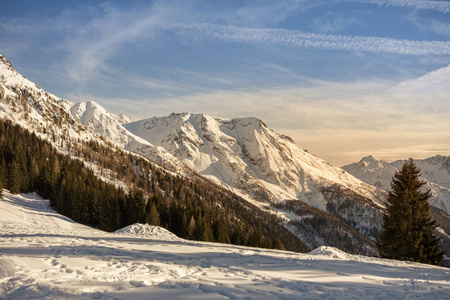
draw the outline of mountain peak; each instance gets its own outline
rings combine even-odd
[[[380,162],[371,155],[364,157],[359,161],[362,162],[373,163]]]
[[[4,64],[11,68],[13,68],[12,64],[6,59],[6,57],[1,54],[0,55],[0,61]]]

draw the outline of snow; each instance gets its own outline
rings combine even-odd
[[[11,120],[15,123],[35,133],[42,138],[47,140],[58,147],[58,143],[53,141],[53,136],[68,138],[74,141],[79,140],[87,141],[92,140],[104,144],[105,140],[125,150],[143,155],[152,160],[172,170],[176,170],[182,174],[191,174],[192,170],[188,169],[185,165],[161,147],[156,147],[143,139],[134,135],[124,128],[121,124],[137,120],[123,115],[113,115],[94,101],[75,103],[57,97],[44,91],[36,84],[30,81],[16,71],[4,56],[0,55],[0,95],[4,94],[4,99],[0,99],[0,118]],[[26,97],[28,114],[24,112],[23,106],[18,99],[25,96],[30,95]],[[44,134],[36,128],[45,127],[48,133]],[[55,117],[61,121],[61,125],[56,125]]]
[[[93,132],[101,136],[110,142],[128,151],[137,153],[143,155],[160,164],[182,172],[182,173],[189,172],[185,166],[162,147],[156,147],[147,141],[133,134],[123,127],[121,123],[133,119],[120,115],[115,115],[110,113],[100,105],[93,101],[74,103],[64,101],[65,108],[71,113],[72,117],[88,128]]]
[[[321,247],[307,254],[183,240],[175,237],[164,229],[136,223],[114,233],[106,233],[74,222],[49,208],[48,202],[33,194],[13,195],[4,190],[4,199],[0,200],[0,299],[7,299],[325,299],[448,299],[450,294],[450,269],[414,263],[351,255],[331,247]]]
[[[180,240],[178,237],[169,231],[161,227],[157,226],[153,226],[146,224],[141,224],[137,223],[125,227],[119,230],[115,231],[116,234],[128,236],[135,236],[145,238],[149,238],[165,240],[172,241]]]
[[[299,199],[310,204],[315,207],[325,210],[326,203],[321,195],[322,187],[327,186],[338,185],[351,190],[364,197],[369,199],[379,206],[383,206],[382,198],[375,188],[357,179],[341,169],[333,166],[298,147],[292,140],[271,130],[259,119],[250,117],[246,118],[224,119],[216,118],[202,114],[180,113],[158,118],[156,117],[126,124],[123,126],[131,132],[154,145],[161,146],[188,166],[198,173],[228,188],[231,187],[249,195],[263,191],[269,196],[269,200],[277,202],[288,200]]]

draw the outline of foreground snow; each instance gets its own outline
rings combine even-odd
[[[308,254],[300,254],[288,252],[182,240],[164,229],[138,224],[127,227],[115,233],[106,233],[75,223],[50,209],[47,202],[32,194],[14,196],[5,191],[4,199],[0,201],[0,299],[28,299],[32,298],[61,299],[229,299],[334,299],[346,298],[361,299],[402,299],[406,298],[429,299],[448,299],[450,295],[450,269],[412,263],[386,260],[350,255],[331,247],[321,247]]]

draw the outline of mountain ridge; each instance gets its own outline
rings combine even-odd
[[[203,114],[180,113],[182,114],[172,114],[166,117],[155,117],[125,124],[125,128],[153,144],[162,146],[167,150],[201,175],[221,177],[222,181],[227,185],[231,185],[236,178],[229,178],[233,171],[233,166],[237,166],[246,171],[241,175],[251,180],[259,181],[262,189],[269,190],[269,200],[276,202],[297,199],[310,193],[310,188],[308,184],[297,184],[293,182],[304,181],[304,173],[312,177],[339,184],[352,189],[374,201],[378,205],[382,205],[378,194],[374,188],[354,179],[340,169],[298,147],[291,138],[279,134],[271,130],[259,119],[252,117],[227,119],[211,117]],[[309,204],[324,209],[326,203],[315,203],[311,200]],[[212,165],[219,172],[215,174],[206,168]],[[226,166],[226,162],[231,162],[231,166]],[[281,187],[276,189],[273,185]]]

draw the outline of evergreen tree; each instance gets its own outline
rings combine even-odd
[[[9,181],[7,187],[13,195],[14,194],[18,194],[21,192],[23,180],[22,175],[20,164],[15,160],[13,160],[9,166]]]
[[[274,249],[285,250],[284,246],[279,238],[280,237],[277,237],[273,238],[271,242],[271,246],[270,248]]]
[[[150,225],[159,226],[160,226],[160,216],[157,210],[156,206],[154,202],[150,203],[150,201],[148,201],[147,206],[148,207],[146,215],[146,223]]]
[[[138,223],[142,223],[144,222],[145,212],[145,207],[146,205],[143,193],[141,190],[134,190],[128,194],[127,199],[128,221],[131,224]]]
[[[220,218],[215,222],[214,227],[214,233],[215,241],[221,243],[230,243],[230,239],[229,237],[228,230],[226,222],[223,218]]]
[[[436,222],[430,219],[430,209],[428,201],[431,195],[430,190],[424,192],[420,189],[424,186],[425,182],[419,180],[420,171],[414,163],[412,159],[405,163],[400,171],[395,174],[391,186],[392,191],[388,193],[387,202],[387,210],[383,218],[383,228],[377,240],[377,247],[381,256],[385,258],[390,258],[400,260],[405,260],[438,265],[442,262],[442,253],[439,249],[439,240],[433,232],[433,229],[437,227]]]
[[[233,229],[232,234],[230,238],[232,244],[242,245],[246,245],[247,243],[246,237],[242,228],[240,225],[238,225]]]

